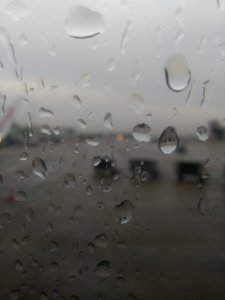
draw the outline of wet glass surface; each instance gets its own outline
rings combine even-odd
[[[225,0],[173,1],[156,0],[139,2],[135,0],[101,1],[19,0],[2,0],[0,4],[0,236],[0,264],[1,270],[0,299],[61,299],[97,299],[154,300],[183,299],[222,300],[225,296],[225,84]]]

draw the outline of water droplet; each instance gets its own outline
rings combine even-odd
[[[48,295],[44,292],[41,292],[40,295],[40,300],[48,300],[49,299]]]
[[[10,300],[17,300],[18,299],[20,294],[20,290],[18,289],[10,291]]]
[[[20,260],[16,260],[15,265],[17,271],[23,271],[24,267],[23,269],[23,265],[21,261]]]
[[[43,179],[45,179],[47,175],[47,168],[45,163],[41,158],[37,157],[36,156],[33,160],[32,165],[34,175],[35,174]]]
[[[150,142],[151,138],[151,129],[147,124],[141,123],[142,124],[137,124],[133,129],[132,134],[135,140],[141,142]]]
[[[111,130],[113,129],[112,114],[110,113],[106,113],[105,117],[104,118],[104,127],[108,129],[112,129]]]
[[[50,251],[54,252],[57,251],[59,247],[57,242],[53,241],[51,242],[50,243]]]
[[[184,56],[180,54],[174,54],[167,59],[165,67],[165,72],[166,82],[168,86],[172,91],[177,92],[183,91],[185,89],[189,86],[191,78],[191,75],[188,64],[186,60],[185,56]]]
[[[77,95],[75,95],[72,97],[74,105],[76,110],[80,110],[82,105],[82,102],[79,96]]]
[[[32,208],[28,208],[25,212],[25,217],[27,221],[31,222],[31,221],[33,217],[33,215],[34,213]]]
[[[10,16],[13,21],[18,21],[24,18],[27,14],[27,10],[25,6],[21,1],[17,0],[12,0],[6,8],[6,13]]]
[[[83,129],[87,128],[87,123],[82,119],[78,119],[77,121],[81,129]]]
[[[39,116],[43,118],[52,118],[54,117],[54,113],[49,109],[42,107],[39,109]]]
[[[93,160],[93,166],[96,166],[94,167],[98,166],[102,159],[99,157],[94,157]]]
[[[132,27],[132,22],[130,21],[128,21],[125,27],[124,33],[123,33],[120,46],[120,50],[121,54],[125,54],[127,45],[130,38],[130,34],[133,26]]]
[[[205,207],[206,203],[204,202],[206,202],[205,198],[201,197],[199,200],[197,208],[199,215],[204,216],[205,214]]]
[[[41,129],[41,133],[47,135],[51,135],[51,130],[49,125],[45,124],[43,126],[42,124],[40,131]]]
[[[115,62],[114,58],[109,58],[106,64],[107,68],[109,72],[113,72],[115,68]]]
[[[18,180],[24,180],[26,176],[25,177],[25,172],[21,170],[17,171],[15,173],[15,178]]]
[[[147,115],[145,116],[148,121],[151,121],[152,119],[152,114],[151,113],[147,113],[149,114],[145,114]]]
[[[110,275],[111,271],[111,266],[109,262],[107,261],[103,261],[99,263],[98,263],[94,271],[95,275],[99,277],[108,277]]]
[[[59,266],[60,265],[56,262],[54,261],[49,264],[50,271],[54,272],[58,270]]]
[[[73,174],[67,173],[64,177],[63,182],[64,180],[64,184],[66,188],[74,188],[76,184],[76,180]]]
[[[200,141],[204,141],[208,140],[209,136],[209,132],[207,128],[204,126],[199,126],[196,130],[196,134],[197,136]]]
[[[127,299],[128,300],[137,300],[137,298],[133,295],[135,294],[128,294]]]
[[[79,39],[89,38],[97,35],[104,32],[105,26],[104,20],[102,15],[99,13],[84,6],[80,5],[75,5],[70,8],[70,9],[66,18],[66,30],[69,36],[73,38],[81,38]]]
[[[158,142],[158,146],[161,152],[165,154],[170,154],[174,152],[178,146],[179,142],[178,135],[177,137],[176,129],[173,127],[168,126],[164,131],[163,131],[159,138]]]
[[[136,85],[138,80],[140,79],[141,75],[141,70],[138,69],[134,71],[131,76],[131,81],[133,86],[135,86]]]
[[[88,145],[96,147],[100,144],[99,140],[96,138],[87,138],[86,141]]]
[[[27,43],[27,37],[25,33],[23,33],[19,36],[19,40],[18,43],[19,41],[19,45],[21,48],[24,47]]]
[[[132,219],[133,215],[134,207],[132,203],[128,200],[124,200],[119,204],[115,206],[116,216],[117,214],[117,220],[119,224],[125,224],[127,223]]]
[[[82,87],[87,88],[90,84],[91,77],[90,76],[88,73],[83,73],[81,76],[81,81]]]
[[[143,113],[144,109],[144,99],[141,94],[137,93],[135,93],[131,96],[130,105],[131,109],[135,112],[139,114]]]
[[[24,161],[28,160],[28,153],[26,152],[24,152],[20,154],[19,157],[20,160]]]
[[[25,192],[21,191],[18,191],[15,193],[15,197],[16,201],[21,202],[23,202],[27,200],[27,196]]]
[[[101,248],[107,248],[108,244],[108,240],[107,236],[103,233],[101,234],[100,234],[95,237],[95,242],[94,240],[95,245]]]
[[[92,193],[92,188],[89,184],[86,188],[86,193],[89,197]]]

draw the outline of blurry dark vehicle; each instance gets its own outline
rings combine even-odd
[[[181,162],[177,162],[176,167],[177,180],[180,182],[185,181],[195,180],[195,181],[203,183],[204,182],[206,178],[205,179],[203,175],[204,173],[204,165],[202,164],[204,163],[191,161],[192,162],[186,161],[179,161]]]

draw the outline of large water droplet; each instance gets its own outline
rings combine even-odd
[[[142,94],[136,93],[134,93],[131,97],[130,103],[130,107],[131,107],[133,111],[140,114],[141,113],[143,113],[144,109],[144,98],[140,95]]]
[[[128,200],[124,200],[119,204],[115,206],[115,210],[117,215],[117,219],[118,223],[122,224],[126,224],[127,223],[132,219],[133,215],[134,207],[132,203]]]
[[[208,140],[209,136],[209,132],[207,128],[204,126],[199,126],[196,130],[196,134],[197,136],[200,141],[204,141]]]
[[[133,129],[132,134],[134,138],[136,141],[145,142],[150,142],[151,138],[151,129],[147,124],[141,123],[142,124],[137,124]]]
[[[106,113],[105,117],[104,118],[104,127],[108,129],[112,129],[111,130],[113,129],[112,114],[110,113]]]
[[[45,163],[41,158],[37,157],[36,156],[33,160],[32,165],[34,175],[35,174],[43,179],[45,179],[47,175],[47,168]]]
[[[93,160],[93,166],[95,166],[95,167],[99,165],[102,160],[101,157],[94,157]]]
[[[94,138],[87,138],[86,141],[88,145],[92,146],[97,147],[100,143],[98,139],[93,137]]]
[[[110,275],[111,269],[110,263],[107,261],[103,261],[99,263],[98,263],[94,271],[95,275],[99,277],[108,277]]]
[[[14,0],[10,2],[6,9],[6,13],[10,16],[13,21],[18,21],[24,18],[27,14],[27,10],[25,6],[21,1],[17,0]]]
[[[188,64],[186,60],[185,56],[184,56],[180,54],[174,54],[167,59],[165,67],[165,72],[166,82],[168,86],[172,91],[177,92],[183,91],[183,90],[187,88],[189,84],[191,79],[191,75]]]
[[[159,138],[158,142],[158,146],[161,152],[165,154],[170,154],[175,151],[178,146],[179,142],[179,141],[175,128],[169,126],[163,131]]]
[[[66,20],[66,30],[68,34],[70,37],[83,39],[92,37],[104,32],[105,26],[104,20],[102,15],[99,13],[84,6],[80,5],[75,5],[70,8]]]
[[[108,240],[107,236],[103,233],[104,234],[100,234],[95,237],[95,242],[94,240],[95,245],[101,248],[107,248],[108,244]]]

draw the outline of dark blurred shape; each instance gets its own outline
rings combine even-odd
[[[145,179],[157,180],[159,176],[158,165],[157,167],[157,162],[153,160],[134,159],[133,159],[129,161],[129,165],[130,169],[134,175],[138,175],[138,174],[142,175],[143,173],[148,175],[148,178]]]
[[[116,174],[118,174],[118,171],[113,160],[106,156],[107,157],[97,157],[97,156],[93,158],[93,162],[98,160],[99,162],[99,163],[95,165],[93,164],[95,175],[95,176],[100,177],[111,177]]]
[[[187,148],[183,145],[179,145],[177,149],[176,150],[177,153],[182,154],[186,154],[187,152]]]
[[[181,182],[185,180],[187,181],[193,179],[197,181],[198,182],[203,182],[203,180],[202,176],[204,168],[202,163],[196,162],[191,162],[179,161],[181,162],[177,162],[176,168],[177,176],[177,180]]]
[[[224,137],[224,130],[221,125],[220,125],[218,121],[214,120],[211,120],[209,124],[211,137],[216,140],[222,140]]]

